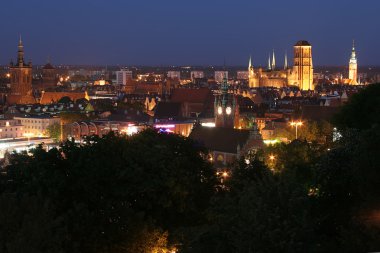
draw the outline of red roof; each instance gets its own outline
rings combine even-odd
[[[172,93],[171,100],[171,102],[184,103],[182,102],[197,103],[206,103],[209,99],[213,97],[212,92],[208,88],[194,89],[187,89],[183,88],[181,89],[174,89]]]
[[[86,98],[86,93],[84,92],[43,92],[41,98],[40,103],[43,104],[49,104],[58,102],[61,98],[65,97],[69,97],[74,102],[79,99]]]

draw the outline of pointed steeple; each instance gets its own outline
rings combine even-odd
[[[269,53],[268,60],[268,70],[271,70],[272,68],[271,61],[271,57]]]
[[[355,60],[356,61],[357,60],[356,57],[355,42],[353,39],[353,43],[351,56],[351,60]]]
[[[284,66],[284,70],[287,70],[288,68],[288,62],[287,53],[285,50],[285,59]]]
[[[19,66],[23,66],[24,64],[24,52],[22,40],[21,35],[20,36],[18,47],[18,57],[17,62]]]
[[[273,48],[272,62],[272,70],[275,70],[276,65],[275,54],[274,50]]]
[[[249,71],[252,67],[252,57],[250,56],[249,60],[249,64],[248,69]]]

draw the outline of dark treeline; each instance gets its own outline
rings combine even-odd
[[[165,252],[177,251],[182,252],[366,252],[380,250],[380,124],[380,85],[371,85],[361,93],[355,95],[336,117],[333,124],[338,127],[341,137],[337,141],[323,145],[300,139],[288,144],[280,144],[259,152],[249,162],[241,161],[233,166],[232,173],[224,185],[220,185],[215,172],[207,160],[207,152],[191,140],[171,134],[164,134],[149,130],[131,137],[119,136],[111,134],[103,138],[90,137],[81,147],[68,141],[59,148],[48,151],[38,148],[31,154],[13,154],[0,180],[0,252],[8,253],[67,252],[71,253]],[[273,154],[276,158],[268,161],[268,154]]]

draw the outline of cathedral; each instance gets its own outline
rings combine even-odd
[[[313,77],[312,47],[308,41],[298,41],[294,46],[294,63],[293,67],[288,67],[288,62],[287,55],[285,55],[284,67],[281,69],[276,69],[276,60],[274,50],[272,55],[268,59],[268,65],[267,69],[259,68],[255,69],[250,58],[248,70],[249,74],[249,88],[264,87],[275,87],[280,88],[288,86],[298,86],[302,90],[314,90]]]
[[[10,69],[10,93],[7,97],[7,104],[32,104],[36,102],[35,98],[33,97],[32,82],[32,62],[25,63],[24,58],[24,49],[22,41],[20,36],[18,48],[18,55],[16,64],[12,60],[9,67]]]

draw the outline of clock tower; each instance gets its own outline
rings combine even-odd
[[[350,83],[351,85],[355,85],[359,84],[357,82],[357,60],[355,48],[354,41],[353,43],[351,57],[349,63],[349,75]]]
[[[215,121],[215,126],[218,127],[233,128],[237,128],[239,123],[239,108],[237,98],[234,94],[229,94],[228,91],[229,86],[227,78],[225,76],[221,85],[220,94],[215,97],[214,109]]]

